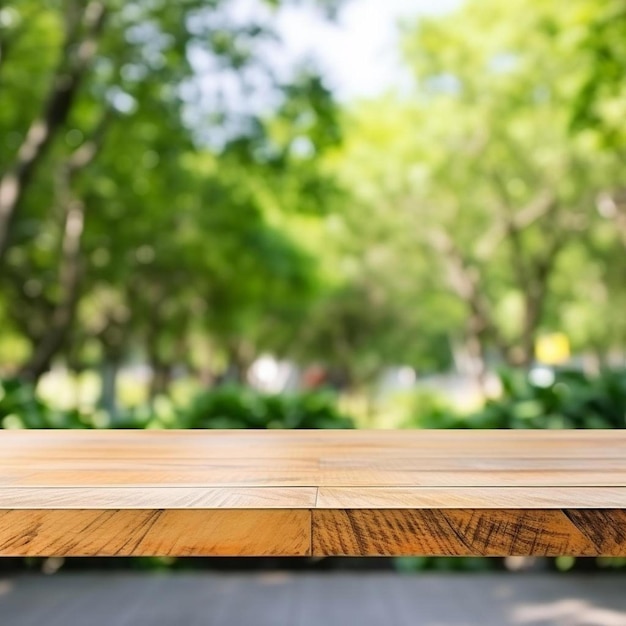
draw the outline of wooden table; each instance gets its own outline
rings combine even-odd
[[[626,431],[0,431],[0,556],[149,555],[290,556],[369,555],[527,555],[626,556]]]

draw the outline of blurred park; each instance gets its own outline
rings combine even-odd
[[[387,3],[382,0],[11,0],[0,3],[0,424],[1,428],[622,428],[626,427],[626,7],[620,0],[481,0]],[[517,564],[473,559],[413,559],[394,562],[395,569],[503,569]],[[613,568],[625,564],[615,559],[583,564],[561,558],[546,568]],[[388,27],[369,61],[350,45]],[[142,560],[137,567],[169,567],[163,560]]]

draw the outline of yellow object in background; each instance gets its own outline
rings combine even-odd
[[[568,337],[563,333],[552,333],[540,337],[536,340],[535,347],[535,355],[538,362],[549,365],[555,365],[560,364],[566,361],[570,358],[570,345]]]

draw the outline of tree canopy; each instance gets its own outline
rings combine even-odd
[[[312,64],[275,64],[281,45],[271,20],[286,2],[258,2],[257,11],[243,16],[224,0],[147,1],[18,0],[0,8],[0,371],[35,381],[58,360],[73,370],[102,369],[104,405],[113,408],[115,371],[126,362],[146,362],[150,365],[152,397],[165,391],[176,367],[204,381],[243,377],[253,360],[266,351],[302,364],[322,362],[346,385],[369,385],[386,366],[408,364],[422,372],[461,367],[483,380],[491,363],[530,364],[541,333],[565,331],[577,352],[592,352],[602,360],[625,345],[626,201],[624,116],[626,112],[626,12],[621,2],[517,0],[468,0],[456,12],[403,24],[400,49],[411,81],[399,92],[340,105]],[[318,10],[332,14],[338,3],[310,1]]]

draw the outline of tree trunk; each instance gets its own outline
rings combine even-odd
[[[38,342],[30,359],[21,369],[19,376],[24,379],[35,382],[50,368],[52,360],[65,343],[74,319],[80,292],[80,283],[82,271],[80,255],[81,242],[84,220],[84,204],[76,199],[68,205],[66,216],[62,248],[62,260],[60,270],[59,283],[61,294],[60,300],[53,313],[47,331]]]
[[[114,426],[118,414],[117,397],[117,381],[119,369],[119,361],[114,359],[105,358],[102,363],[100,368],[101,384],[101,391],[98,406],[106,411],[111,416],[111,425]]]
[[[168,394],[172,376],[171,375],[171,366],[162,362],[158,362],[152,361],[151,367],[152,372],[149,389],[149,402],[150,406],[153,406],[155,401],[158,396]]]
[[[85,142],[73,152],[65,166],[61,169],[59,199],[65,213],[58,282],[60,294],[59,301],[54,306],[46,332],[37,341],[33,354],[27,363],[21,368],[20,377],[35,382],[50,368],[52,360],[65,344],[74,319],[80,296],[80,286],[83,270],[81,258],[82,237],[84,229],[84,221],[85,207],[83,202],[72,195],[72,184],[75,176],[94,159],[100,147],[104,132],[109,120],[108,109],[103,115],[100,123],[96,126],[91,139]]]
[[[6,62],[7,52],[9,45],[6,39],[3,39],[0,35],[0,75]]]
[[[222,378],[221,382],[233,382],[239,384],[246,384],[248,371],[254,359],[254,353],[252,345],[243,340],[236,340],[229,343],[226,347],[228,362],[227,368]]]
[[[558,255],[563,245],[564,237],[559,233],[554,238],[542,256],[536,260],[530,267],[527,274],[527,282],[522,287],[524,295],[524,317],[522,330],[517,352],[516,365],[528,368],[534,360],[535,342],[537,332],[543,317],[550,280]]]
[[[118,373],[127,350],[128,340],[128,326],[126,321],[116,320],[114,314],[109,314],[107,324],[98,335],[102,349],[102,360],[100,368],[101,380],[101,393],[98,405],[110,414],[113,427],[118,415],[117,392],[117,383]]]
[[[0,264],[8,247],[11,226],[21,200],[36,169],[55,136],[64,125],[75,100],[81,82],[95,54],[98,40],[103,28],[106,11],[104,3],[99,0],[91,0],[81,9],[82,2],[72,2],[67,15],[68,26],[61,59],[53,80],[51,88],[40,113],[32,122],[13,162],[0,178]]]
[[[465,326],[465,348],[471,364],[469,373],[475,380],[483,394],[487,394],[487,365],[486,350],[491,343],[501,351],[506,349],[504,340],[494,319],[491,303],[483,287],[483,278],[478,264],[470,262],[447,233],[441,231],[433,233],[432,240],[434,247],[447,262],[448,282],[455,293],[465,304],[468,310],[467,318]]]

